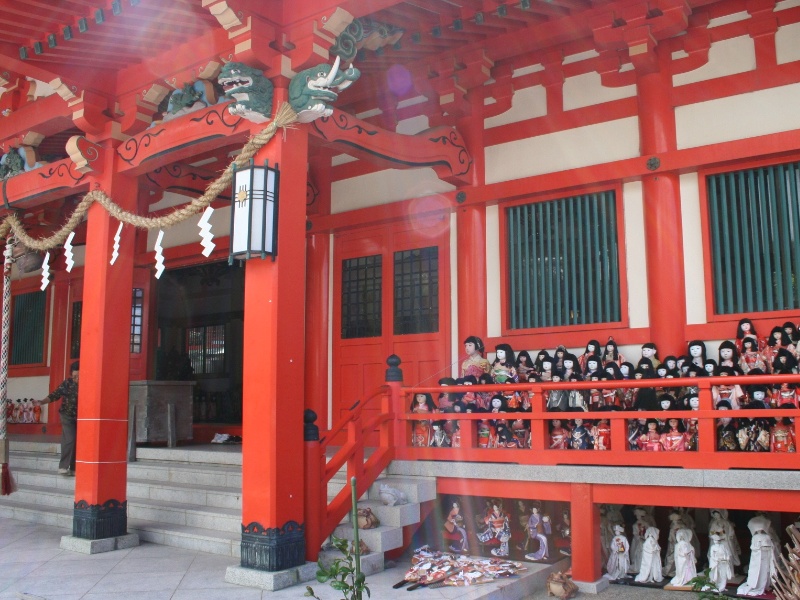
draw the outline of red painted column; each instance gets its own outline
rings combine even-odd
[[[85,539],[100,539],[127,534],[127,505],[126,500],[127,460],[126,456],[129,382],[128,378],[135,229],[129,225],[123,226],[118,256],[114,264],[110,264],[114,239],[119,223],[96,202],[89,208],[83,295],[83,316],[81,330],[79,401],[77,428],[76,478],[73,535]],[[128,211],[136,211],[137,180],[115,173],[109,165],[105,175],[97,179],[97,183],[116,204]]]
[[[599,580],[601,576],[600,526],[599,506],[594,504],[592,485],[583,483],[571,483],[570,516],[571,531],[572,575],[574,580],[589,583]]]
[[[243,482],[241,566],[275,572],[305,563],[304,514],[304,453],[303,430],[304,393],[304,365],[306,176],[308,147],[307,126],[300,126],[277,134],[256,156],[256,163],[262,163],[266,159],[280,167],[278,250],[276,260],[252,258],[246,262],[244,299],[243,382]],[[286,100],[286,89],[275,89],[275,108]],[[264,126],[254,126],[254,133]]]
[[[643,180],[645,239],[651,339],[658,345],[661,356],[685,354],[686,301],[679,179],[676,173],[659,172],[657,168]],[[653,73],[643,74],[638,77],[638,107],[641,154],[649,159],[676,148],[675,116],[671,100],[671,77],[666,67]]]
[[[486,212],[484,206],[470,206],[459,206],[456,212],[457,234],[457,260],[454,266],[458,271],[457,291],[459,312],[458,317],[458,357],[464,357],[462,341],[471,334],[485,339],[487,326],[486,293],[487,284],[486,265]]]
[[[324,233],[315,233],[308,237],[306,243],[307,254],[306,265],[306,301],[309,308],[306,314],[305,334],[306,338],[305,364],[306,408],[312,409],[319,417],[321,426],[326,430],[328,422],[328,366],[329,358],[328,349],[329,301],[330,297],[329,290],[330,245],[331,235]]]

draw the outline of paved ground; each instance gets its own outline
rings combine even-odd
[[[137,547],[103,554],[87,555],[61,550],[59,546],[61,536],[70,533],[57,528],[0,518],[0,599],[31,600],[282,600],[304,598],[305,587],[296,587],[273,593],[224,583],[226,567],[238,564],[238,559],[146,543]],[[520,597],[519,589],[541,589],[545,575],[542,565],[532,565],[525,579],[507,580],[501,583],[469,588],[445,588],[434,590],[418,590],[410,597],[405,589],[395,590],[390,586],[403,578],[407,565],[399,563],[392,568],[368,578],[373,600],[390,600],[404,598],[455,600],[506,600]],[[694,598],[693,594],[613,586],[597,596],[581,595],[602,600],[688,600]],[[327,585],[315,583],[313,588],[321,600],[339,600],[342,596]],[[548,595],[543,591],[530,596],[525,600],[546,600]]]

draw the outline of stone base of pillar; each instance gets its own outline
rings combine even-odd
[[[127,502],[111,499],[100,505],[91,505],[82,500],[74,503],[73,524],[73,537],[89,540],[98,540],[123,536],[127,534]]]
[[[126,534],[121,536],[92,540],[71,536],[62,536],[60,544],[61,549],[84,554],[95,554],[130,548],[134,547],[139,545],[139,538],[137,534]]]
[[[266,528],[258,523],[254,522],[242,527],[241,556],[241,566],[248,569],[277,572],[305,565],[305,535],[304,526],[294,521],[289,521],[280,528]]]
[[[309,562],[300,566],[280,571],[267,571],[239,566],[231,566],[226,569],[225,582],[248,587],[256,587],[264,590],[275,591],[313,580],[315,580],[318,567],[317,563]]]
[[[578,588],[580,592],[588,594],[598,594],[606,589],[610,586],[610,581],[602,576],[599,580],[592,582],[573,581]]]

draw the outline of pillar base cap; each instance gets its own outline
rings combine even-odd
[[[62,536],[60,544],[60,549],[86,554],[95,554],[130,548],[134,547],[139,545],[139,538],[137,534],[129,533],[121,536],[92,540],[71,536]]]
[[[597,594],[603,591],[609,587],[611,582],[606,578],[602,577],[598,580],[593,582],[585,582],[574,580],[573,581],[578,588],[580,592],[590,594]]]
[[[274,591],[282,589],[315,579],[318,566],[315,562],[306,562],[306,564],[280,571],[266,571],[234,565],[227,568],[225,576],[225,582],[248,587],[255,587],[270,591]]]

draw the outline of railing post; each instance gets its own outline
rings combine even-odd
[[[386,362],[388,366],[385,377],[386,383],[389,388],[391,411],[393,415],[393,421],[392,428],[394,433],[393,448],[400,447],[404,449],[408,446],[408,441],[410,437],[406,420],[402,418],[408,408],[404,406],[402,391],[403,374],[400,368],[401,360],[398,356],[393,354],[387,358]]]
[[[715,453],[717,446],[715,418],[702,418],[698,420],[698,453]],[[712,396],[710,383],[706,382],[701,377],[698,381],[699,392],[698,395],[700,403],[699,410],[711,410],[715,409]]]
[[[316,424],[317,416],[313,410],[306,409],[304,415],[304,451],[306,482],[305,508],[304,513],[306,538],[305,559],[316,563],[322,542],[321,535],[323,516],[327,507],[327,495],[324,491],[324,484],[322,480],[322,466],[324,458],[321,454],[321,448],[319,438],[319,429]]]
[[[601,559],[599,534],[600,528],[599,508],[593,501],[593,484],[581,483],[572,483],[570,500],[572,575],[575,581],[585,583],[594,583],[601,579]]]
[[[531,419],[530,425],[531,431],[531,450],[540,451],[549,449],[549,421],[541,419]],[[544,391],[541,385],[536,385],[532,388],[531,409],[531,416],[541,416],[545,414],[544,397]]]

